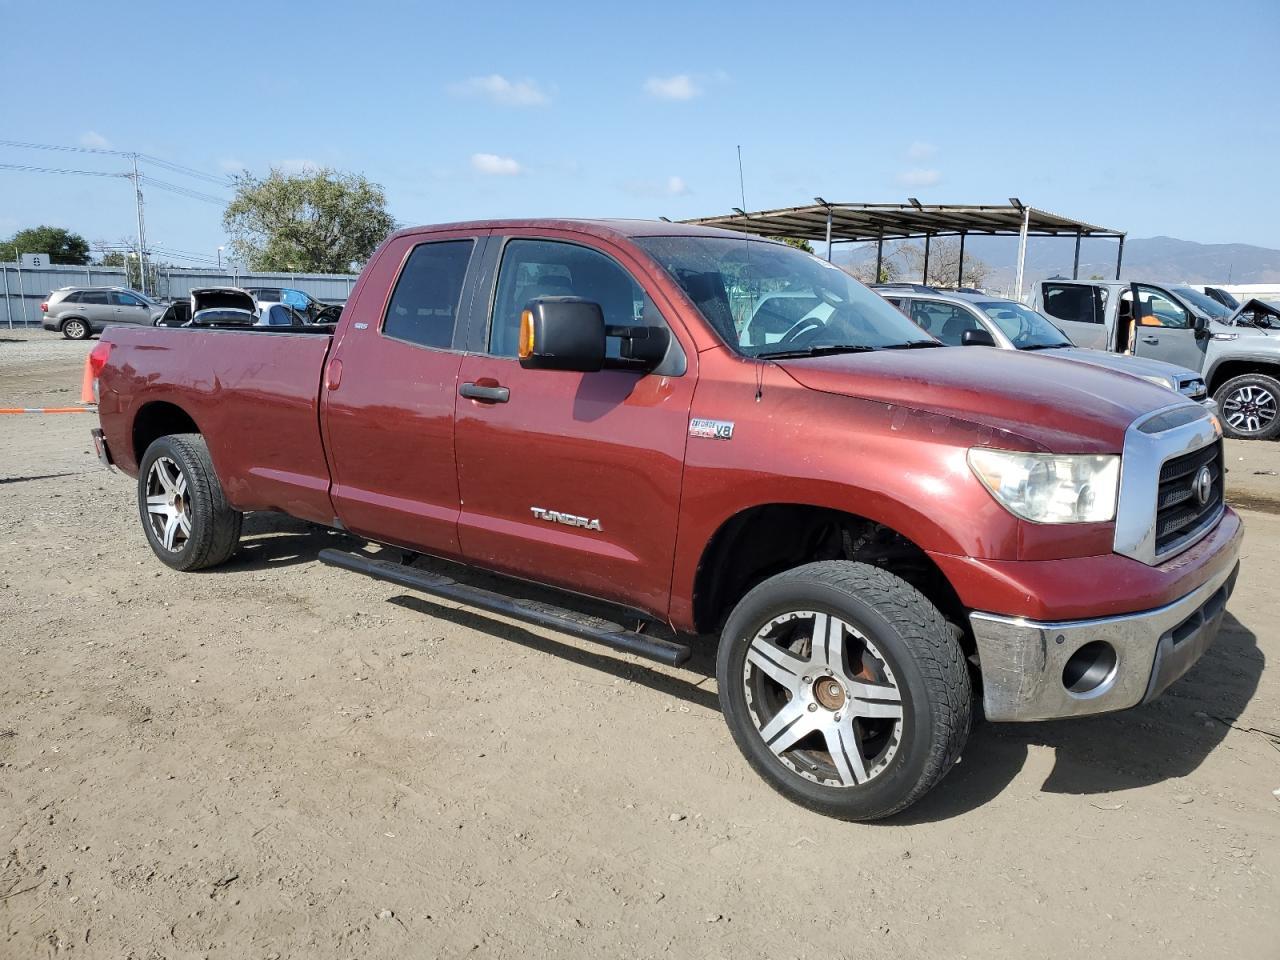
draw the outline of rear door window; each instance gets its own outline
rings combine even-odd
[[[143,307],[144,305],[141,300],[130,294],[122,292],[113,292],[111,296],[114,304],[119,306],[136,307]]]
[[[1101,307],[1105,301],[1096,292],[1099,288],[1082,284],[1061,284],[1045,283],[1042,288],[1043,311],[1050,316],[1064,321],[1103,324],[1103,312]]]
[[[407,259],[398,279],[384,318],[382,332],[385,336],[436,349],[450,349],[453,345],[462,291],[474,245],[471,239],[422,243],[414,248]]]
[[[107,305],[109,301],[106,291],[85,291],[80,294],[80,303],[89,304]]]

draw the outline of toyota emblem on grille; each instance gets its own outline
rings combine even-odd
[[[1193,488],[1197,499],[1200,506],[1207,504],[1212,493],[1212,484],[1213,482],[1212,473],[1207,465],[1201,467],[1195,479]]]

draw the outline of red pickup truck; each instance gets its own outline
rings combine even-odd
[[[1133,377],[1046,357],[983,348],[946,349],[843,271],[788,246],[731,232],[644,221],[510,220],[415,228],[392,235],[370,260],[335,328],[112,328],[91,356],[102,424],[94,437],[103,460],[136,477],[141,526],[158,558],[180,571],[211,567],[233,555],[244,511],[280,511],[370,540],[359,552],[323,550],[321,560],[671,663],[682,663],[699,636],[718,636],[717,682],[726,722],[748,763],[786,797],[823,813],[856,820],[883,817],[909,806],[938,782],[961,755],[978,691],[990,720],[1027,721],[1116,711],[1150,701],[1190,667],[1215,637],[1236,578],[1242,523],[1224,501],[1221,426],[1202,406]],[[565,590],[564,606],[520,600],[399,561],[405,549]],[[616,604],[618,623],[575,612],[572,593]]]

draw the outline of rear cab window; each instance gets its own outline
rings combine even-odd
[[[405,260],[383,318],[381,331],[384,336],[425,347],[446,350],[453,347],[463,289],[475,243],[474,239],[430,241],[416,245]]]

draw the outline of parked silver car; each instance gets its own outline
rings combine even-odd
[[[1043,351],[1050,356],[1114,370],[1155,383],[1216,409],[1203,379],[1195,370],[1155,359],[1117,354],[1079,347],[1044,315],[1016,301],[975,291],[946,291],[918,284],[883,284],[872,287],[918,325],[948,346],[981,345],[1026,351]]]
[[[67,286],[51,292],[47,301],[41,304],[42,325],[45,329],[60,332],[68,339],[83,340],[109,326],[119,324],[151,325],[164,311],[164,306],[137,292],[120,287],[75,287]]]

